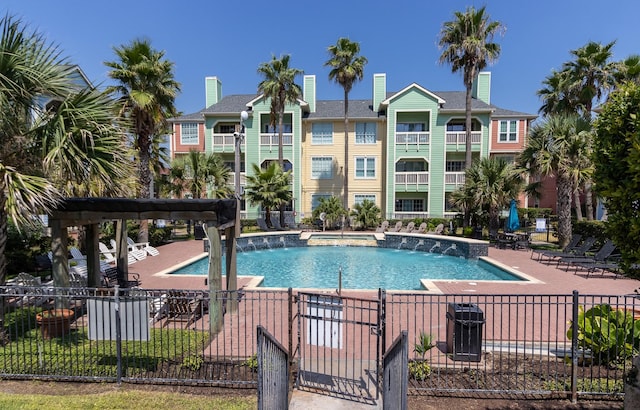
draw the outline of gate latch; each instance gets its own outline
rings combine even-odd
[[[376,326],[371,326],[370,329],[370,334],[373,335],[380,336],[380,332],[378,327]]]

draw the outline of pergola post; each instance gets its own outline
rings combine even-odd
[[[99,224],[90,224],[86,226],[86,246],[87,250],[86,254],[87,258],[88,278],[87,282],[89,287],[100,287],[100,271],[101,273],[100,265],[99,236]]]

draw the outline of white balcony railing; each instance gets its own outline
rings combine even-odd
[[[273,147],[278,147],[279,135],[271,133],[260,133],[260,147],[269,147],[270,149]],[[292,133],[283,133],[283,146],[292,146],[293,135]]]
[[[408,150],[410,146],[417,149],[422,145],[428,145],[430,142],[430,132],[396,132],[395,137],[396,147],[403,146]]]
[[[427,185],[429,182],[429,172],[426,171],[422,172],[395,172],[395,182],[397,188],[405,187],[405,189],[411,187],[416,188],[422,185]]]
[[[465,183],[465,173],[463,172],[446,172],[445,175],[445,184],[449,184],[462,185]]]
[[[461,132],[446,132],[446,144],[466,144],[466,131]],[[479,144],[481,141],[481,131],[471,131],[471,144]]]
[[[213,150],[217,152],[223,151],[226,152],[233,152],[236,148],[235,146],[236,140],[233,134],[213,134]],[[244,147],[244,141],[241,142],[242,146]]]

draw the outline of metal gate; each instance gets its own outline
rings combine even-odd
[[[287,409],[289,400],[289,356],[287,352],[262,326],[258,326],[257,331],[257,339],[258,385],[258,409]]]
[[[374,404],[378,395],[378,373],[382,331],[381,300],[362,299],[328,294],[300,293],[298,303],[298,325],[299,367],[297,385],[300,389],[328,391],[334,396]]]
[[[408,338],[407,331],[404,329],[385,354],[383,360],[383,375],[382,388],[383,410],[407,410],[408,380]]]

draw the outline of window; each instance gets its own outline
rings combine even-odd
[[[355,128],[356,132],[355,141],[356,144],[376,144],[376,123],[367,123],[357,122]]]
[[[504,120],[500,121],[498,142],[517,142],[517,126],[518,120]]]
[[[181,123],[181,144],[186,145],[197,145],[199,141],[198,138],[198,123]]]
[[[466,129],[466,124],[465,120],[453,120],[447,123],[447,131],[450,132],[464,132]],[[478,121],[474,119],[472,119],[472,125],[471,130],[474,131],[480,131],[480,125]]]
[[[275,127],[270,125],[268,123],[263,125],[263,133],[267,133],[278,134],[279,132],[279,127],[276,125]],[[288,123],[284,123],[283,126],[283,133],[292,133],[292,124]]]
[[[424,212],[424,199],[397,199],[395,202],[395,212]]]
[[[445,172],[463,172],[465,169],[465,161],[447,161],[446,163],[446,167]]]
[[[221,124],[216,127],[217,129],[217,133],[228,134],[232,134],[236,131],[236,127],[235,125],[225,124]]]
[[[355,162],[356,163],[355,170],[355,178],[375,178],[375,157],[356,157]]]
[[[421,132],[428,131],[426,126],[425,123],[404,123],[400,122],[396,124],[396,132]]]
[[[354,198],[355,204],[361,204],[364,200],[368,200],[374,203],[375,203],[377,197],[373,194],[355,194]]]
[[[333,196],[326,194],[313,194],[311,195],[312,201],[312,211],[316,209],[320,204],[320,198],[329,199]]]
[[[333,157],[312,157],[312,175],[311,175],[313,179],[333,179],[333,171],[332,167],[333,165]]]
[[[313,123],[312,126],[312,144],[333,144],[333,125],[330,123]]]

